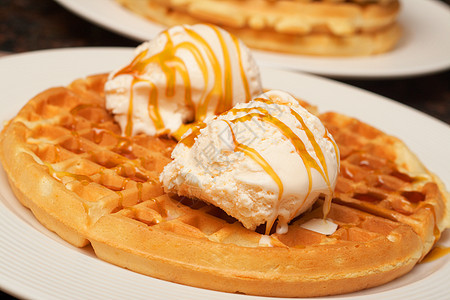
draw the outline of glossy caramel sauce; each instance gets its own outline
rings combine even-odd
[[[195,126],[192,127],[191,133],[190,133],[182,139],[179,142],[185,145],[190,148],[191,147],[192,147],[195,141],[195,138],[200,134],[200,130],[205,127],[206,127],[206,124],[202,122],[198,123],[196,123]]]
[[[217,37],[222,51],[223,71],[216,54],[207,40],[194,30],[184,26],[184,32],[196,42],[184,41],[175,45],[168,30],[162,33],[167,41],[161,52],[148,56],[148,49],[141,52],[129,64],[118,71],[112,78],[124,75],[132,75],[126,126],[124,132],[126,136],[131,136],[133,129],[133,116],[134,86],[138,83],[144,83],[150,87],[148,106],[148,114],[157,131],[164,129],[165,125],[159,110],[159,103],[158,90],[154,82],[143,78],[151,64],[157,64],[166,77],[165,94],[169,98],[175,96],[176,78],[180,76],[184,84],[185,97],[184,101],[187,109],[194,111],[194,123],[203,121],[207,114],[211,99],[215,97],[219,97],[214,113],[219,114],[231,108],[233,104],[233,85],[232,63],[230,53],[231,49],[225,41],[224,32],[211,25],[204,25],[210,27]],[[205,88],[200,103],[194,103],[192,96],[192,85],[190,80],[189,71],[184,61],[177,56],[178,50],[187,50],[192,54],[202,74]],[[235,37],[231,36],[238,58],[240,73],[247,100],[251,97],[247,78],[243,67],[239,40]],[[176,134],[178,138],[189,128],[181,127]],[[212,89],[206,92],[206,88],[212,80]],[[213,76],[211,76],[209,68],[212,68]]]
[[[441,235],[441,231],[439,230],[437,217],[435,209],[433,205],[431,204],[426,203],[421,206],[425,209],[426,209],[431,212],[433,217],[434,223],[433,233],[434,237],[434,242],[438,241]]]
[[[306,150],[306,145],[298,135],[288,126],[279,119],[271,114],[264,107],[246,107],[242,108],[232,108],[224,114],[232,113],[235,117],[239,113],[246,113],[231,120],[223,120],[228,126],[230,130],[235,152],[238,151],[243,153],[258,164],[272,179],[278,187],[278,196],[277,207],[274,208],[274,215],[267,221],[266,228],[266,234],[269,234],[275,221],[278,216],[278,210],[284,190],[283,181],[272,167],[257,150],[249,146],[239,142],[236,138],[236,134],[233,129],[232,124],[249,121],[255,117],[261,121],[269,123],[277,128],[292,144],[305,165],[309,180],[308,185],[308,191],[302,203],[294,214],[295,217],[312,191],[312,170],[314,169],[319,173],[326,183],[330,192],[324,204],[324,216],[326,217],[330,209],[332,197],[332,187],[328,172],[328,168],[324,154],[315,137],[301,116],[294,110],[290,108],[290,112],[300,124],[314,150],[319,162]],[[192,132],[179,142],[182,143],[188,147],[192,147],[196,138],[200,133],[200,129],[206,126],[204,124],[193,129]],[[325,138],[332,143],[336,153],[336,159],[339,166],[338,147],[326,130]],[[272,100],[257,98],[252,101],[263,102],[267,104],[275,104]]]
[[[237,141],[236,137],[231,125],[227,120],[226,122],[231,132],[234,146],[234,152],[238,151],[243,153],[254,161],[263,168],[263,169],[274,181],[277,185],[279,190],[278,197],[277,206],[274,211],[278,211],[278,207],[280,203],[281,198],[283,194],[284,189],[282,181],[278,175],[268,162],[264,159],[262,155],[254,149]],[[274,216],[269,220],[267,221],[266,228],[266,234],[269,234],[275,221],[278,216]]]
[[[81,111],[85,109],[92,108],[101,108],[100,106],[92,104],[88,104],[84,103],[86,104],[81,104],[76,106],[70,110],[70,112],[72,115],[76,115]]]
[[[421,262],[421,263],[425,263],[434,261],[449,254],[450,254],[450,247],[439,246],[435,246],[423,259]]]
[[[139,202],[143,201],[143,183],[149,183],[153,184],[157,182],[152,179],[140,165],[140,158],[135,156],[133,147],[134,143],[132,139],[115,133],[113,130],[101,128],[99,124],[93,123],[90,124],[90,133],[92,133],[92,141],[96,144],[101,144],[106,136],[116,139],[109,147],[111,151],[119,155],[105,160],[100,153],[94,153],[83,148],[84,138],[75,130],[78,126],[79,119],[77,117],[82,110],[96,108],[105,109],[100,106],[88,104],[80,104],[70,110],[70,114],[74,116],[70,127],[74,142],[66,149],[76,154],[87,154],[88,159],[102,167],[97,173],[100,177],[95,182],[117,193],[122,204],[123,199],[122,191],[127,190],[129,182],[134,182],[137,190],[137,197]],[[78,181],[82,184],[86,185],[95,181],[90,176],[63,171],[58,171],[48,162],[43,163],[48,169],[49,174],[56,179],[62,182],[64,177],[68,177]],[[105,170],[108,169],[119,176],[123,177],[121,183],[117,185],[108,184],[105,179]],[[55,144],[55,163],[60,161],[61,152],[64,147],[60,144]]]
[[[85,175],[75,174],[69,172],[61,171],[57,171],[48,163],[44,163],[44,164],[48,169],[51,176],[59,180],[62,180],[63,177],[70,177],[84,184],[88,184],[92,182],[92,179],[89,177]]]
[[[309,182],[308,187],[308,191],[302,203],[298,209],[301,209],[303,204],[308,197],[312,189],[312,170],[315,169],[320,174],[327,184],[330,194],[330,196],[326,198],[324,205],[324,214],[325,218],[331,208],[331,200],[332,188],[329,178],[327,164],[323,152],[312,133],[306,125],[302,117],[294,110],[290,107],[290,112],[302,126],[303,130],[307,136],[308,140],[312,145],[315,153],[320,162],[320,166],[317,162],[308,152],[304,143],[301,138],[294,133],[287,125],[277,118],[269,114],[269,112],[262,107],[253,108],[233,109],[229,111],[235,114],[239,112],[246,112],[247,114],[232,121],[234,123],[248,121],[254,117],[271,124],[278,128],[283,135],[290,140],[300,158],[301,158],[306,168]],[[270,100],[260,98],[256,98],[255,101],[263,102],[267,104],[274,103]],[[330,137],[328,132],[326,132],[327,139],[332,142],[335,149],[337,151],[337,146],[333,139]],[[339,165],[339,159],[337,156],[337,162]],[[254,111],[259,111],[256,113],[250,111]],[[298,211],[293,214],[296,215]]]
[[[193,125],[180,128],[175,134],[177,139],[190,128],[192,132],[179,141],[188,147],[192,147],[201,129],[206,126],[201,122],[205,119],[212,98],[219,96],[219,100],[214,111],[216,115],[229,110],[235,114],[246,109],[232,110],[233,85],[232,63],[230,59],[230,50],[221,31],[217,27],[208,25],[215,32],[222,50],[223,72],[218,58],[209,43],[197,32],[189,28],[184,28],[185,32],[196,42],[185,41],[175,45],[168,31],[161,33],[166,36],[167,41],[162,51],[148,57],[148,49],[138,54],[131,63],[114,74],[113,78],[123,75],[129,75],[133,77],[130,88],[130,95],[125,132],[125,136],[131,136],[133,129],[133,111],[134,85],[138,83],[145,83],[150,87],[148,111],[149,116],[157,130],[164,128],[164,123],[159,112],[158,103],[158,90],[152,81],[141,78],[147,71],[150,64],[157,64],[164,74],[166,79],[165,96],[172,97],[175,93],[176,77],[180,76],[183,80],[185,92],[185,105],[195,112]],[[270,123],[279,129],[281,133],[291,141],[302,160],[306,168],[309,180],[307,194],[303,202],[307,199],[312,189],[312,169],[316,170],[324,179],[331,193],[332,189],[328,173],[328,169],[324,154],[311,132],[300,115],[291,108],[291,113],[300,123],[318,159],[319,163],[309,154],[302,140],[285,124],[280,120],[272,116],[262,108],[252,108],[253,112],[229,122],[244,122],[256,117],[262,121]],[[181,49],[190,51],[203,75],[204,85],[208,86],[212,80],[212,88],[209,92],[205,90],[200,103],[193,103],[192,96],[192,88],[188,71],[184,62],[177,55],[177,51]],[[280,200],[283,194],[284,189],[282,181],[267,161],[254,149],[237,141],[231,125],[227,122],[232,134],[235,150],[244,153],[262,167],[278,186]],[[235,49],[238,55],[239,69],[247,100],[251,97],[248,80],[241,59],[241,51],[239,41],[236,37],[231,36]],[[331,203],[331,197],[327,197],[324,207],[324,216],[328,213]],[[327,131],[324,138],[329,139],[338,154],[337,146]],[[270,230],[277,216],[269,221],[266,232]],[[272,101],[260,98],[256,101],[266,101],[272,103]],[[214,76],[210,76],[209,68],[212,68]]]

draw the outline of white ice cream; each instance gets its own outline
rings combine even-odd
[[[335,142],[318,118],[302,107],[294,97],[282,91],[270,91],[257,97],[249,103],[239,104],[229,111],[217,117],[210,117],[205,120],[204,129],[199,127],[186,133],[175,148],[172,154],[173,161],[166,166],[160,177],[166,191],[189,197],[196,197],[219,207],[232,216],[238,219],[246,228],[255,229],[258,225],[266,223],[266,234],[278,218],[277,233],[286,233],[288,222],[311,207],[320,195],[324,195],[327,203],[331,200],[339,170],[339,151]]]
[[[258,68],[248,48],[238,39],[218,27],[211,25],[198,24],[191,26],[175,26],[163,32],[149,42],[145,42],[136,49],[134,59],[126,66],[111,73],[105,85],[106,106],[114,115],[116,120],[121,126],[124,135],[128,136],[143,133],[151,135],[171,133],[178,138],[188,128],[182,124],[203,120],[207,115],[219,114],[229,109],[237,103],[249,101],[252,97],[262,92]]]

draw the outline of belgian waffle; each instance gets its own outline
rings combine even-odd
[[[239,37],[250,47],[281,52],[316,55],[343,56],[368,55],[385,52],[393,48],[401,35],[401,31],[396,21],[400,7],[399,0],[369,1],[323,1],[301,0],[297,1],[281,0],[277,1],[263,0],[248,0],[244,1],[232,0],[177,1],[143,0],[139,1],[125,0],[116,0],[121,4],[136,13],[167,26],[183,24],[209,23],[218,25]]]
[[[177,198],[164,194],[157,176],[168,161],[174,140],[141,135],[128,138],[119,135],[120,129],[104,106],[103,86],[107,75],[98,75],[75,81],[67,87],[49,89],[28,102],[15,118],[6,125],[0,137],[0,157],[17,198],[34,213],[38,220],[72,244],[80,247],[91,244],[97,256],[112,263],[151,276],[184,284],[223,291],[270,296],[316,296],[345,293],[383,284],[409,271],[429,250],[449,223],[448,198],[442,183],[422,166],[415,156],[398,140],[354,119],[335,113],[321,114],[321,119],[335,137],[341,151],[341,172],[332,206],[327,218],[339,225],[337,231],[328,236],[305,229],[300,225],[313,218],[323,218],[320,200],[310,211],[291,221],[287,234],[264,235],[264,227],[252,232],[218,208],[194,199]]]

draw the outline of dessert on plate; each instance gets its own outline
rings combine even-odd
[[[248,45],[253,48],[288,53],[325,56],[353,56],[372,55],[386,52],[393,49],[401,36],[401,30],[397,20],[400,9],[399,0],[317,0],[208,0],[196,1],[192,0],[178,1],[148,0],[115,0],[120,4],[135,13],[167,26],[183,24],[210,23],[220,26],[239,37]]]
[[[318,113],[315,107],[285,92],[273,90],[262,93],[258,69],[241,43],[224,31],[212,25],[196,25],[173,28],[163,32],[156,40],[138,48],[129,64],[113,72],[77,79],[67,86],[51,88],[32,98],[4,128],[0,136],[0,158],[12,188],[19,201],[30,210],[43,225],[77,247],[92,246],[98,258],[140,273],[181,284],[227,292],[269,296],[302,297],[342,294],[380,285],[407,273],[429,252],[449,223],[449,199],[443,183],[432,173],[426,169],[402,141],[353,118],[334,112]],[[175,108],[173,119],[168,113]]]
[[[121,126],[124,135],[128,136],[143,132],[152,135],[169,134],[178,138],[194,123],[203,121],[208,115],[221,113],[232,108],[235,104],[246,101],[262,92],[259,70],[249,50],[239,39],[218,27],[201,24],[191,26],[176,26],[165,31],[152,40],[139,46],[136,50],[136,56],[130,64],[110,74],[105,86],[106,100],[106,108],[111,110],[116,120]]]
[[[321,196],[325,198],[324,211],[325,217],[329,209],[339,169],[339,153],[336,143],[318,118],[301,106],[297,99],[282,91],[270,90],[254,98],[249,103],[240,103],[221,115],[208,118],[197,128],[185,134],[172,152],[173,161],[166,166],[160,177],[161,181],[167,192],[191,198],[200,199],[223,209],[227,214],[236,218],[248,229],[255,230],[258,225],[266,224],[265,234],[269,233],[277,220],[276,233],[287,233],[289,221],[309,209],[314,202]]]

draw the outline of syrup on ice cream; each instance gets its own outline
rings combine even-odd
[[[114,115],[115,119],[120,125],[125,136],[131,136],[140,133],[151,135],[168,134],[178,139],[191,125],[202,121],[208,116],[225,112],[238,103],[248,101],[254,96],[262,92],[259,70],[249,50],[239,39],[220,28],[212,25],[199,24],[195,25],[175,26],[161,33],[152,40],[137,47],[134,59],[127,65],[111,73],[105,86],[106,106]]]
[[[286,233],[289,221],[309,209],[320,196],[325,196],[324,215],[328,212],[340,165],[338,148],[334,140],[318,118],[302,107],[296,99],[289,94],[281,91],[270,91],[256,97],[248,103],[241,103],[221,115],[207,118],[204,123],[190,129],[182,138],[172,153],[173,161],[166,166],[160,177],[166,191],[191,198],[197,198],[222,208],[226,213],[236,218],[247,228],[253,230],[261,224],[266,224],[266,235],[278,219],[277,233]]]

